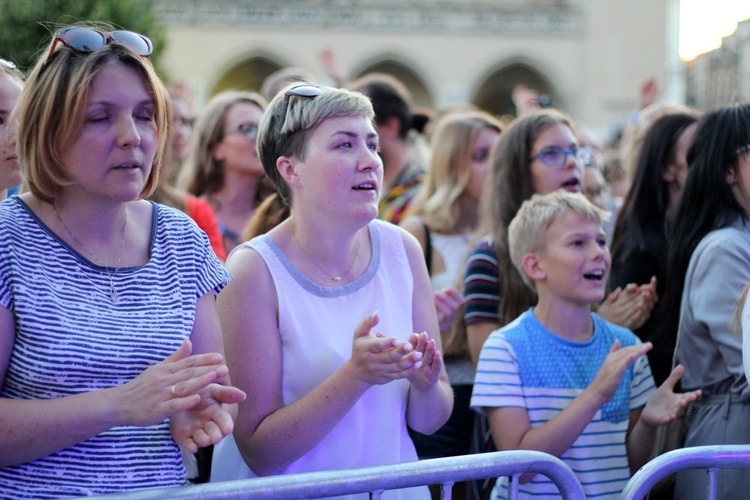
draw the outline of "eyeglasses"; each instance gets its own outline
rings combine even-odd
[[[561,148],[556,146],[552,146],[542,150],[533,157],[529,159],[530,162],[539,159],[545,165],[552,168],[559,168],[565,165],[568,156],[571,156],[577,163],[588,164],[591,162],[591,154],[588,149],[575,146],[568,149]]]
[[[243,122],[228,130],[223,133],[224,137],[235,132],[238,132],[246,137],[251,140],[255,140],[257,138],[258,128],[258,124],[250,122]]]
[[[131,31],[121,31],[105,32],[90,28],[82,27],[72,27],[57,31],[47,59],[47,64],[52,58],[57,44],[61,42],[75,52],[79,54],[88,54],[97,50],[114,41],[128,46],[141,56],[146,57],[150,56],[153,50],[153,44],[147,37]]]
[[[4,68],[8,70],[15,70],[16,66],[13,62],[0,58],[0,67]]]
[[[289,103],[292,97],[302,97],[312,99],[322,94],[323,90],[322,88],[314,85],[306,84],[301,84],[291,88],[284,92],[284,99],[279,121],[276,130],[276,158],[278,158],[279,145],[283,129],[286,119]]]

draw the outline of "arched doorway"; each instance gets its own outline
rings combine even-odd
[[[254,57],[242,61],[234,66],[224,73],[216,83],[211,91],[211,96],[226,90],[243,90],[256,92],[260,92],[261,87],[266,77],[283,67],[267,57]]]
[[[424,81],[420,76],[407,66],[391,59],[387,59],[367,66],[353,75],[351,79],[355,79],[370,73],[383,73],[391,75],[405,85],[411,94],[412,100],[412,105],[416,108],[422,108],[433,109],[434,103],[433,99]]]
[[[474,96],[473,104],[482,109],[494,115],[499,117],[516,115],[516,109],[512,99],[512,90],[518,83],[535,90],[549,98],[549,105],[560,108],[564,107],[560,100],[559,96],[551,83],[540,72],[526,64],[518,63],[505,66],[489,75],[480,86]]]

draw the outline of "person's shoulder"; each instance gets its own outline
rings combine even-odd
[[[474,243],[470,251],[470,256],[479,256],[492,259],[493,260],[497,260],[497,252],[494,243],[489,239],[483,238]]]
[[[705,235],[698,244],[693,252],[693,260],[697,260],[704,255],[711,255],[711,261],[720,261],[725,260],[721,257],[725,255],[732,259],[742,256],[750,256],[750,227],[747,222],[739,220],[732,224],[712,231]]]
[[[194,221],[184,212],[176,208],[161,204],[148,201],[152,204],[153,210],[158,221],[162,224],[169,224],[172,228],[177,227],[182,227],[187,228],[195,226]]]
[[[606,337],[607,342],[611,343],[615,340],[620,340],[622,346],[627,346],[634,345],[641,342],[639,338],[629,329],[608,321],[595,313],[591,313],[594,323],[595,334],[601,335],[602,337]]]
[[[534,328],[536,322],[530,309],[521,314],[512,321],[492,332],[490,336],[494,335],[499,339],[512,343],[519,340],[526,340],[528,337],[528,332],[530,328]]]
[[[21,204],[16,197],[11,197],[0,202],[0,218],[4,219],[11,218],[15,217],[19,210],[22,210]]]

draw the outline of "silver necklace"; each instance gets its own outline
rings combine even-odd
[[[118,299],[118,294],[114,285],[114,278],[118,271],[119,271],[121,259],[124,247],[126,228],[128,220],[128,214],[126,209],[125,214],[125,219],[122,230],[122,237],[118,254],[117,266],[115,267],[114,272],[110,272],[110,268],[106,265],[84,245],[68,227],[64,222],[56,208],[54,203],[51,203],[52,207],[60,223],[71,238],[95,260],[100,266],[104,267],[109,278],[110,286],[110,297],[113,303],[117,303]]]
[[[325,270],[306,252],[304,248],[300,243],[296,236],[294,229],[294,225],[292,223],[291,227],[291,231],[294,239],[297,244],[302,252],[310,262],[311,262],[324,274],[332,279],[337,282],[341,281],[343,276],[347,275],[352,268],[357,258],[359,250],[359,245],[357,245],[354,256],[351,263],[346,270],[342,274],[338,275],[332,275]]]

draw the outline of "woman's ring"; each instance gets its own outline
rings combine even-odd
[[[175,386],[176,385],[172,385],[170,389],[171,391],[172,397],[174,398],[176,397]]]

